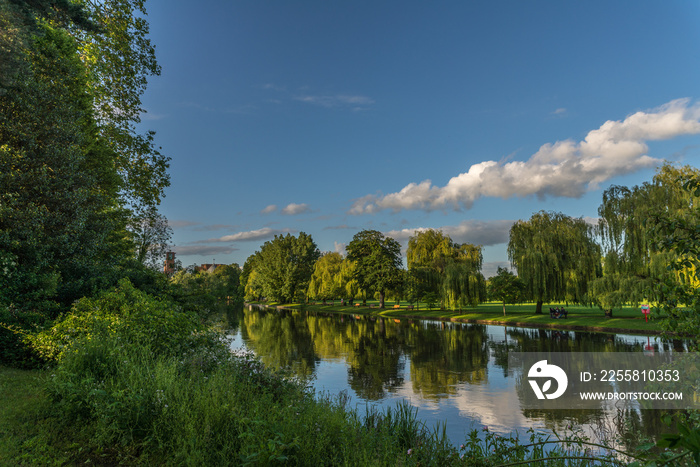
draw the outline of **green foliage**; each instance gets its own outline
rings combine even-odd
[[[696,351],[700,346],[700,278],[698,274],[700,249],[700,214],[697,208],[700,198],[700,171],[686,167],[682,169],[665,168],[665,185],[673,187],[676,201],[668,207],[658,206],[651,213],[646,225],[651,246],[667,259],[664,273],[658,276],[650,288],[649,294],[657,301],[659,308],[670,316],[661,323],[666,330],[695,338],[694,347]]]
[[[114,253],[118,243],[112,234],[124,226],[114,203],[118,184],[115,172],[104,161],[109,153],[96,135],[92,117],[93,112],[83,69],[76,54],[76,44],[65,32],[45,26],[42,35],[35,38],[28,56],[29,71],[18,78],[12,92],[0,97],[0,244],[4,261],[22,265],[4,275],[5,288],[0,299],[5,303],[29,309],[44,308],[46,301],[54,300],[66,304],[90,292],[99,283],[102,272],[111,267],[110,253]]]
[[[89,74],[89,83],[95,106],[98,110],[98,126],[101,136],[107,140],[115,156],[112,161],[120,176],[121,182],[120,187],[123,198],[131,207],[140,208],[158,205],[164,194],[164,190],[170,183],[168,174],[169,160],[154,145],[154,134],[151,130],[143,134],[137,133],[136,127],[144,110],[141,104],[141,96],[146,89],[148,77],[161,74],[155,55],[155,48],[148,37],[149,27],[146,17],[145,0],[107,0],[98,2],[90,1],[81,1],[98,29],[92,30],[80,29],[73,31],[79,43],[80,55]]]
[[[524,297],[525,290],[525,286],[519,278],[507,269],[498,267],[496,276],[490,278],[487,285],[489,298],[493,300],[497,300],[503,303],[503,314],[506,315],[506,304],[511,303],[522,302]]]
[[[483,259],[481,247],[469,244],[455,244],[449,236],[432,229],[417,231],[414,236],[409,238],[407,254],[407,260],[411,286],[411,294],[417,299],[423,299],[429,301],[424,297],[438,295],[443,308],[460,308],[464,306],[475,306],[486,297],[484,292],[485,284],[481,270]]]
[[[593,241],[592,228],[581,218],[575,219],[560,213],[549,213],[542,211],[533,215],[529,221],[518,221],[511,227],[508,248],[509,259],[516,267],[518,275],[525,284],[529,292],[538,302],[537,313],[541,313],[541,303],[559,300],[576,303],[586,303],[588,299],[588,283],[598,275],[600,264],[600,247]]]
[[[184,309],[196,312],[201,319],[206,319],[227,306],[240,306],[244,300],[240,293],[240,269],[236,263],[229,265],[218,265],[213,272],[206,271],[194,272],[183,270],[177,272],[171,280],[173,297]]]
[[[652,181],[630,188],[614,186],[605,191],[599,211],[600,218],[598,232],[602,242],[604,254],[603,276],[591,283],[591,293],[601,308],[608,309],[630,303],[636,304],[645,299],[655,302],[663,299],[666,293],[660,283],[677,284],[684,280],[680,275],[688,273],[690,265],[673,271],[667,268],[685,249],[683,236],[673,236],[672,231],[680,233],[684,228],[676,223],[665,223],[663,219],[675,219],[675,222],[686,216],[692,215],[698,199],[690,190],[684,189],[683,184],[699,174],[697,169],[688,166],[679,168],[666,164],[660,168]],[[676,249],[670,247],[673,242],[679,245]]]
[[[103,292],[96,297],[80,299],[72,308],[69,314],[54,324],[52,328],[30,337],[34,348],[46,360],[61,360],[62,356],[76,346],[83,346],[92,341],[104,341],[116,337],[125,345],[148,346],[151,351],[157,354],[175,355],[182,350],[181,346],[197,329],[199,322],[194,314],[181,311],[172,302],[158,299],[136,289],[127,279],[120,281],[116,289]]]
[[[0,191],[0,261],[3,265],[0,277],[0,306],[19,310],[23,313],[40,313],[50,320],[80,297],[92,294],[110,284],[116,271],[134,251],[125,227],[132,213],[125,209],[126,204],[139,209],[157,204],[168,184],[167,161],[153,146],[153,134],[137,135],[134,129],[141,111],[139,97],[145,88],[145,76],[159,71],[147,34],[149,25],[134,12],[145,13],[142,1],[119,0],[96,2],[1,0],[0,6]]]
[[[163,264],[171,237],[173,232],[166,218],[158,212],[155,206],[148,206],[132,219],[128,227],[133,239],[136,251],[135,254],[137,260],[150,268],[156,270],[162,270]]]
[[[371,293],[378,292],[380,296],[380,308],[384,308],[384,297],[387,290],[396,290],[400,288],[403,280],[400,245],[397,241],[374,230],[364,230],[354,235],[353,239],[347,247],[347,259],[355,263],[354,277],[361,289],[366,290]]]
[[[650,462],[646,465],[666,465],[664,464],[678,465],[685,458],[693,461],[696,465],[700,465],[700,427],[696,426],[692,426],[686,421],[680,421],[677,425],[678,433],[663,434],[656,444],[658,448],[674,450],[679,450],[682,452],[673,451],[664,453],[659,460],[664,462]],[[671,415],[665,415],[665,422],[670,425],[672,421]]]
[[[248,355],[233,356],[224,345],[215,345],[208,350],[189,353],[173,358],[153,354],[147,346],[124,346],[116,335],[103,340],[87,340],[71,349],[53,370],[47,386],[55,418],[68,427],[79,425],[90,436],[81,453],[74,451],[71,463],[82,463],[101,456],[106,463],[196,465],[251,465],[285,463],[296,465],[394,465],[398,462],[404,464],[443,465],[456,459],[456,452],[443,434],[432,433],[416,419],[416,411],[407,404],[383,413],[373,412],[363,419],[346,405],[346,397],[316,396],[306,389],[305,383],[268,369]]]
[[[309,283],[307,295],[309,299],[319,299],[324,301],[345,296],[345,286],[342,273],[342,264],[344,260],[340,254],[335,252],[329,252],[322,255],[316,262],[314,266],[314,270]]]
[[[310,235],[301,232],[298,237],[288,234],[284,236],[276,235],[274,239],[265,243],[256,255],[253,264],[254,275],[249,273],[248,286],[252,293],[257,293],[269,299],[285,303],[289,303],[295,300],[301,301],[306,293],[316,262],[320,256],[318,248]]]
[[[543,465],[554,466],[585,466],[600,465],[619,466],[628,465],[630,460],[640,458],[635,453],[623,452],[612,447],[592,442],[582,433],[573,432],[564,436],[560,436],[555,432],[553,437],[542,434],[529,429],[529,442],[522,442],[518,435],[502,436],[490,431],[488,427],[483,427],[480,434],[478,430],[472,430],[469,434],[465,443],[460,446],[460,457],[466,465],[485,466]]]

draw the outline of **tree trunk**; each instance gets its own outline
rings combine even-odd
[[[385,292],[380,290],[380,295],[379,300],[380,298],[379,308],[381,309],[385,308],[384,307]]]
[[[504,300],[503,305],[503,314],[505,318],[506,315],[506,305]]]
[[[539,300],[541,301],[537,301],[536,309],[535,314],[542,314],[542,309],[543,301]]]

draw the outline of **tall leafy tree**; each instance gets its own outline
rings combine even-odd
[[[149,26],[146,16],[145,0],[78,0],[78,4],[83,6],[90,21],[95,24],[97,28],[79,28],[71,31],[79,42],[80,56],[89,73],[89,85],[97,112],[97,122],[101,134],[108,142],[115,155],[113,162],[121,177],[121,194],[128,205],[138,208],[158,204],[164,195],[164,190],[170,183],[168,172],[169,158],[163,155],[155,145],[155,132],[149,131],[140,135],[136,127],[145,111],[142,106],[141,97],[147,86],[149,76],[158,76],[161,71],[156,59],[154,46],[149,39]]]
[[[124,235],[125,216],[118,203],[119,177],[108,161],[111,154],[104,140],[100,138],[94,123],[92,101],[87,86],[84,70],[77,56],[75,41],[62,30],[45,25],[41,34],[36,36],[27,54],[28,70],[18,76],[12,91],[0,97],[0,227],[0,242],[5,255],[10,255],[19,266],[12,287],[8,287],[3,295],[11,302],[18,304],[37,294],[44,294],[46,298],[57,295],[61,301],[68,303],[91,291],[124,250],[118,239]]]
[[[115,1],[90,3],[67,0],[0,0],[0,261],[3,265],[0,283],[0,320],[5,321],[4,306],[23,313],[11,315],[25,321],[38,314],[38,321],[55,317],[62,307],[115,281],[133,256],[133,245],[126,230],[129,209],[157,205],[168,182],[167,160],[153,148],[153,134],[138,136],[132,128],[139,118],[134,106],[128,109],[126,93],[139,98],[144,86],[123,90],[119,84],[132,71],[143,77],[139,63],[147,63],[151,70],[157,70],[155,62],[135,52],[152,48],[146,39],[147,23],[142,20],[133,28],[128,26],[127,4],[143,7],[143,2]],[[103,87],[104,95],[120,96],[112,116],[103,108],[96,83],[111,80],[111,84]],[[114,59],[111,66],[98,47],[89,52],[86,47],[91,40],[112,41]],[[120,18],[107,8],[119,4],[124,13]],[[121,132],[109,131],[114,120],[120,120]],[[120,28],[130,36],[130,40],[116,40]]]
[[[259,252],[253,266],[257,283],[261,287],[263,295],[277,301],[287,303],[303,299],[314,269],[314,265],[320,256],[317,246],[310,235],[302,232],[296,237],[289,234],[284,236],[276,235],[274,239],[265,243]]]
[[[518,221],[511,228],[507,251],[511,263],[515,265],[519,276],[526,285],[527,289],[537,302],[536,313],[542,313],[542,303],[556,300],[565,300],[569,302],[582,303],[587,302],[588,284],[598,274],[600,266],[600,248],[593,238],[592,227],[581,218],[572,218],[560,213],[542,211],[534,214],[529,221]]]
[[[480,272],[483,260],[481,247],[469,244],[457,244],[447,235],[440,231],[430,229],[423,231],[418,231],[409,239],[407,254],[408,269],[415,292],[419,297],[434,294],[441,297],[443,306],[449,308],[455,308],[467,305],[474,306],[483,298],[485,285],[483,276]]]
[[[401,248],[399,243],[391,237],[386,237],[380,232],[373,230],[364,230],[354,235],[353,240],[346,246],[347,258],[355,263],[354,277],[361,288],[372,293],[377,292],[380,298],[380,308],[384,307],[386,291],[400,288],[403,275],[402,274]]]
[[[329,299],[333,299],[345,294],[340,280],[341,268],[343,260],[342,255],[336,252],[327,252],[321,256],[315,264],[313,273],[309,284],[308,297],[312,299],[321,299],[324,303]]]
[[[167,218],[158,212],[156,206],[149,206],[139,215],[133,218],[129,225],[129,231],[131,232],[135,246],[135,254],[137,261],[152,269],[162,269],[163,263],[168,247],[169,242],[172,236],[172,229],[168,224]]]
[[[502,302],[503,306],[503,314],[506,315],[506,304],[515,303],[523,298],[525,287],[521,280],[514,274],[506,268],[498,267],[496,276],[492,277],[488,280],[488,293],[490,299]]]
[[[598,210],[600,217],[598,232],[603,249],[603,276],[591,283],[591,292],[600,306],[607,310],[629,303],[635,304],[645,300],[664,300],[657,292],[656,284],[669,280],[675,280],[667,267],[677,258],[673,248],[660,248],[652,233],[662,212],[666,217],[680,218],[692,212],[698,200],[693,193],[683,188],[683,182],[700,175],[700,171],[691,167],[676,167],[666,163],[657,172],[652,181],[630,188],[614,185],[604,192],[602,203]]]
[[[691,346],[697,351],[700,347],[700,213],[697,208],[700,197],[700,174],[687,171],[677,171],[675,181],[680,184],[688,202],[685,209],[668,210],[661,207],[652,213],[649,232],[653,246],[661,252],[673,254],[673,258],[668,267],[670,274],[655,284],[654,291],[659,305],[669,317],[663,321],[664,328],[669,331],[686,335],[694,339]]]

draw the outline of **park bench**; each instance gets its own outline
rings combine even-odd
[[[413,310],[414,308],[414,306],[412,305],[407,305],[406,308],[406,310]]]
[[[398,304],[396,304],[392,307],[395,309],[399,309],[400,307],[400,305]]]

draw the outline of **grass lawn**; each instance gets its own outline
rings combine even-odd
[[[367,300],[367,306],[342,306],[338,300],[323,305],[320,301],[313,304],[269,304],[291,309],[301,309],[312,311],[381,316],[393,318],[434,319],[444,319],[499,324],[584,330],[613,332],[656,333],[660,332],[659,322],[653,320],[645,321],[640,308],[631,306],[613,309],[613,318],[605,317],[603,311],[596,307],[555,303],[545,304],[541,315],[535,315],[535,303],[506,305],[506,316],[503,315],[502,303],[492,302],[483,303],[474,308],[468,308],[460,310],[441,310],[436,308],[428,309],[421,303],[417,309],[407,309],[408,302],[400,302],[398,310],[394,308],[396,301],[385,302],[385,310],[378,309],[378,301]],[[564,307],[568,313],[567,319],[552,319],[549,314],[549,307]]]
[[[41,461],[48,465],[59,464],[61,459],[57,459],[53,454],[46,452],[48,448],[44,440],[37,435],[41,432],[37,427],[42,423],[40,415],[47,395],[42,391],[41,379],[45,373],[38,370],[22,370],[0,366],[0,422],[0,465],[32,464],[38,462],[37,451],[43,451],[46,456]]]

